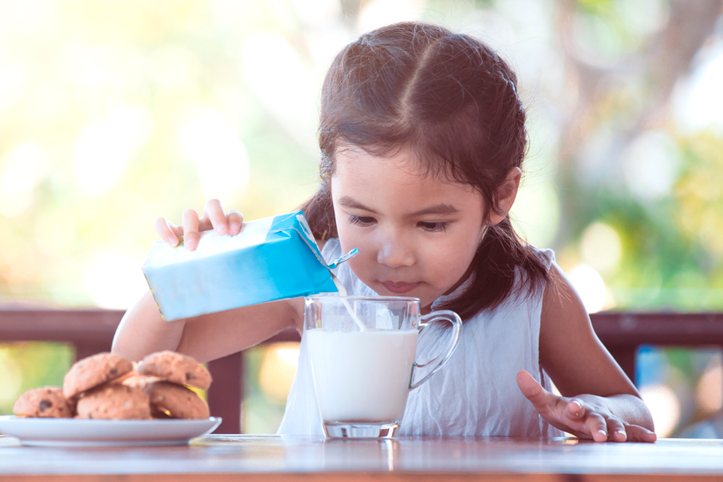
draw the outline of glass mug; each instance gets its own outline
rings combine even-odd
[[[452,311],[437,311],[421,316],[419,299],[408,297],[369,297],[318,295],[305,298],[305,335],[311,364],[316,398],[325,433],[328,438],[393,438],[400,425],[405,408],[409,391],[421,385],[449,359],[458,344],[462,322],[460,317]],[[416,363],[415,359],[418,334],[432,322],[449,322],[453,326],[449,340],[440,354],[425,363]],[[423,368],[428,372],[419,381],[414,381],[415,368]]]

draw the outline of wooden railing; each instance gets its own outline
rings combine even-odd
[[[672,313],[602,312],[591,315],[592,324],[599,338],[632,381],[636,381],[635,362],[638,348],[643,345],[668,346],[699,348],[710,347],[723,350],[723,313]]]
[[[600,339],[631,379],[635,382],[635,358],[638,348],[642,345],[704,347],[723,348],[723,313],[658,313],[610,312],[591,315],[593,325]],[[115,310],[86,309],[0,309],[0,342],[27,341],[52,341],[74,345],[76,360],[96,353],[110,350],[113,336],[124,311]],[[238,433],[241,427],[240,409],[243,398],[243,354],[241,352],[210,362],[208,366],[214,381],[207,394],[211,415],[223,417],[223,422],[215,433]],[[287,330],[264,342],[299,341],[299,334],[293,330]]]

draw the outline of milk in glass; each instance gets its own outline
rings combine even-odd
[[[326,421],[339,421],[378,422],[401,421],[405,409],[416,348],[418,330],[391,330],[342,332],[313,329],[306,332],[318,404],[322,419]]]

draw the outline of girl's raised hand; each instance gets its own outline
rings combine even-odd
[[[199,218],[197,211],[189,209],[182,214],[182,226],[176,226],[162,216],[155,221],[155,228],[160,237],[174,247],[178,245],[180,236],[184,237],[184,245],[190,252],[197,248],[201,231],[215,229],[218,234],[225,234],[236,235],[243,229],[243,217],[240,212],[233,210],[225,214],[220,201],[213,198],[206,203],[203,216]]]
[[[612,414],[606,406],[604,397],[593,395],[581,395],[570,398],[556,395],[546,390],[527,372],[523,370],[517,373],[517,383],[524,396],[531,402],[538,413],[550,424],[581,439],[591,439],[596,442],[612,441],[617,442],[655,442],[657,437],[655,433],[637,425],[627,423]]]

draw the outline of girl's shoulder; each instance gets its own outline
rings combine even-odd
[[[532,244],[528,244],[524,247],[529,250],[529,252],[539,260],[548,272],[556,260],[554,250],[547,248],[539,248]]]
[[[544,248],[540,248],[532,244],[528,244],[523,246],[526,251],[540,263],[546,274],[542,277],[533,278],[530,273],[522,266],[515,267],[515,274],[513,282],[513,286],[505,300],[501,304],[502,309],[509,309],[512,307],[526,306],[534,311],[538,311],[549,284],[554,271],[553,267],[556,263],[555,253],[552,249]]]

